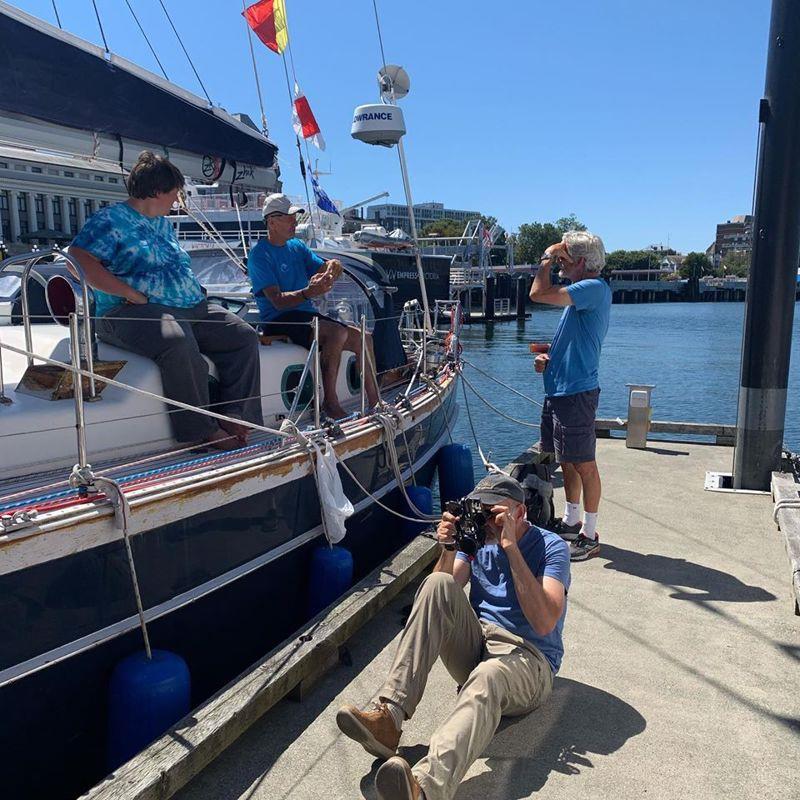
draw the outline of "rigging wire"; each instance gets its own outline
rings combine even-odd
[[[522,426],[537,429],[541,428],[539,424],[530,423],[507,415],[487,400],[479,393],[468,379],[464,376],[462,371],[461,377],[464,382],[480,400],[498,415],[506,419]]]
[[[183,41],[175,26],[163,0],[159,0],[159,3],[166,16],[171,27],[193,71],[195,76],[203,91],[207,99],[210,106],[213,105],[212,101],[187,50],[183,43]]]
[[[95,12],[96,17],[101,34],[106,53],[110,55],[110,50],[108,45],[103,27],[98,8],[96,2],[96,0],[92,0],[92,4]]]
[[[386,60],[382,38],[380,23],[376,0],[372,0],[378,36],[384,72],[386,71]]]
[[[464,404],[467,411],[469,426],[480,458],[484,466],[488,470],[488,461],[484,454],[479,442],[474,426],[466,390],[466,386],[462,379],[462,390],[464,398]],[[463,373],[461,377],[463,378]]]
[[[147,44],[161,71],[165,78],[165,79],[170,80],[158,56],[136,14],[129,0],[124,0],[134,20]]]
[[[58,27],[63,30],[63,29],[56,4],[55,0],[51,0]]]
[[[252,30],[245,17],[244,24],[247,31],[249,47],[252,61],[253,71],[261,114],[262,130],[263,135],[267,137],[269,133],[264,107],[261,88],[257,68],[252,36]],[[242,0],[243,11],[246,11],[246,0]]]
[[[477,371],[481,374],[525,400],[542,408],[545,406],[540,402],[522,393],[511,386],[498,379],[471,362],[462,356],[461,359],[463,362]]]

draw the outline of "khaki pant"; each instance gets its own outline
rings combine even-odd
[[[429,673],[439,655],[450,674],[462,687],[451,713],[431,737],[428,755],[412,768],[428,800],[449,800],[454,794],[465,773],[490,742],[503,715],[513,716],[528,713],[537,707],[550,695],[554,676],[548,661],[534,645],[498,626],[478,620],[463,590],[448,573],[433,573],[423,582],[418,591],[387,681],[378,696],[400,705],[408,718],[412,716],[423,694]]]

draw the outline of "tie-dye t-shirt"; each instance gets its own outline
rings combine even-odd
[[[73,245],[87,251],[96,258],[114,275],[146,296],[150,302],[168,306],[183,308],[194,306],[204,299],[202,288],[190,266],[190,255],[180,247],[173,227],[166,217],[149,217],[141,214],[126,203],[122,202],[99,210],[89,219],[73,241]],[[95,315],[102,316],[125,300],[119,297],[95,289]]]

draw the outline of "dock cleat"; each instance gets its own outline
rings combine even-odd
[[[564,522],[563,518],[559,518],[548,529],[557,534],[566,541],[571,542],[575,541],[580,537],[582,528],[582,523],[580,522],[570,525]]]
[[[583,561],[598,555],[600,551],[599,535],[594,539],[589,538],[580,533],[577,538],[569,542],[570,556],[570,561]]]
[[[395,755],[400,737],[400,732],[396,727],[390,711],[385,703],[375,703],[372,708],[362,711],[353,706],[343,706],[337,713],[336,718],[337,726],[347,736],[362,745],[365,750],[372,755],[380,758],[387,759]]]

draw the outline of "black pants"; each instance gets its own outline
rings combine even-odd
[[[201,354],[207,355],[217,367],[220,384],[220,403],[210,410],[262,425],[259,350],[259,341],[255,330],[237,316],[204,300],[191,308],[178,308],[149,303],[143,305],[125,304],[115,308],[96,322],[97,336],[104,342],[145,356],[154,360],[160,369],[165,397],[195,406],[207,407],[209,403],[208,366]],[[200,441],[207,438],[219,427],[213,418],[187,411],[173,411],[169,416],[175,438],[180,442]]]

